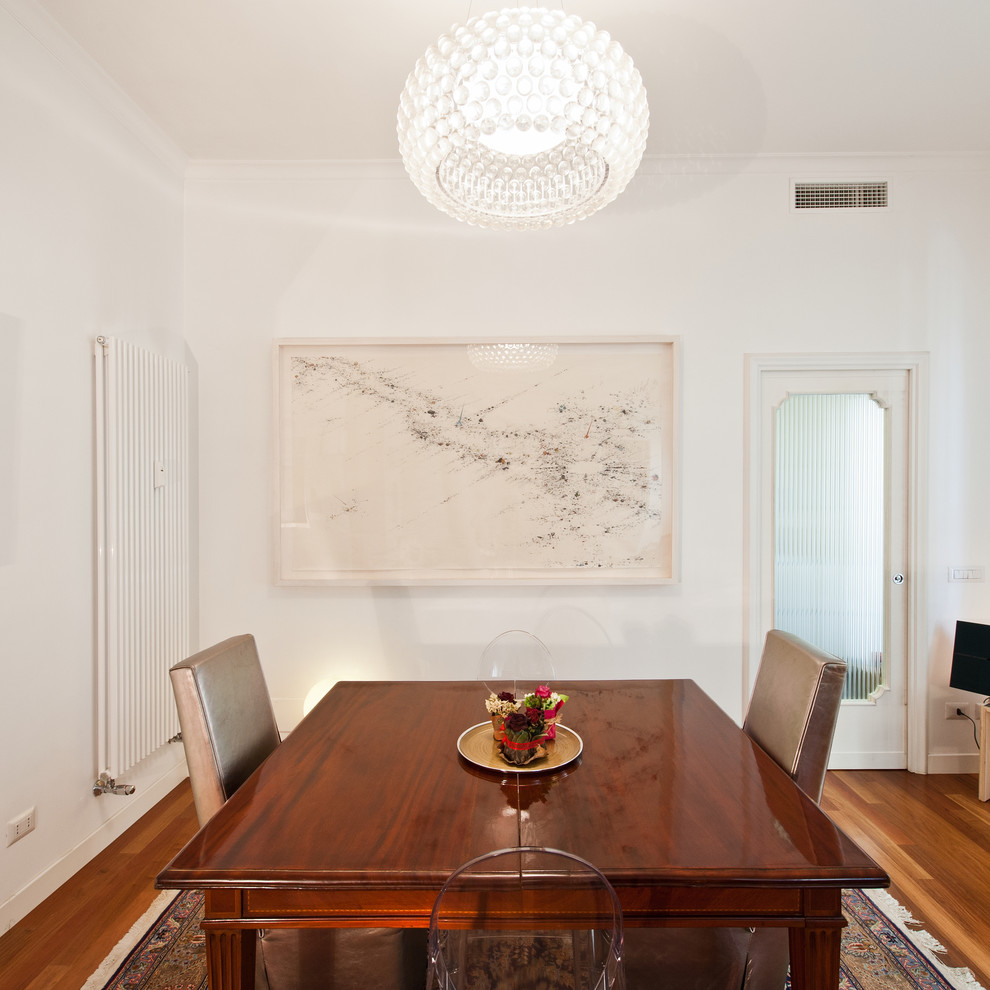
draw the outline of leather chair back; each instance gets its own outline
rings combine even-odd
[[[231,638],[204,650],[173,666],[170,672],[198,820],[201,826],[213,815],[276,747],[280,738],[253,635],[246,634]]]
[[[767,634],[760,666],[743,729],[816,802],[820,802],[847,664],[789,633],[773,629]],[[662,986],[684,990],[784,990],[789,964],[789,937],[787,928],[760,927],[754,930],[740,928],[630,929],[626,931],[626,966],[630,986]]]
[[[253,635],[244,634],[210,647],[173,666],[170,671],[199,825],[210,819],[281,742]],[[388,987],[397,990],[422,990],[426,969],[426,931],[410,929],[274,929],[258,934],[254,990],[308,990],[314,988]]]
[[[820,801],[846,672],[846,663],[792,634],[779,630],[771,630],[767,635],[761,662],[743,729],[762,748],[769,754],[816,803]]]

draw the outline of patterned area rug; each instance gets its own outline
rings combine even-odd
[[[906,928],[915,923],[904,909],[883,891],[867,894],[851,890],[843,893],[843,910],[850,925],[843,931],[840,990],[983,990],[967,969],[947,969],[936,956],[943,949],[925,932]],[[122,943],[85,985],[83,990],[207,990],[205,941],[199,927],[204,897],[201,892],[182,892],[168,902],[163,911],[138,928],[136,942]]]
[[[917,924],[907,911],[884,891],[845,890],[843,894],[843,912],[849,924],[842,932],[840,975],[840,990],[974,990],[984,990],[968,969],[950,969],[939,960],[937,954],[946,950],[928,933],[905,926]]]
[[[205,897],[201,891],[188,891],[175,895],[167,891],[105,960],[81,990],[207,990],[205,937],[199,928]]]

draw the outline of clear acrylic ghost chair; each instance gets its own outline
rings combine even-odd
[[[550,684],[556,680],[556,671],[551,653],[544,643],[535,635],[527,631],[515,629],[501,633],[490,642],[483,652],[479,666],[478,680],[483,680],[488,691],[497,694],[504,691],[510,691],[518,698],[517,690],[529,691],[541,684]]]
[[[466,862],[446,880],[435,903],[430,922],[428,990],[625,990],[622,914],[616,893],[606,878],[588,861],[563,851],[539,847],[520,847],[494,851]]]

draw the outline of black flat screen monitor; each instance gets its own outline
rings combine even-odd
[[[990,696],[990,625],[957,620],[950,680],[950,687]]]

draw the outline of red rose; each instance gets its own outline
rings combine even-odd
[[[506,717],[504,725],[507,732],[517,733],[528,731],[530,725],[530,721],[525,713],[516,712]]]

